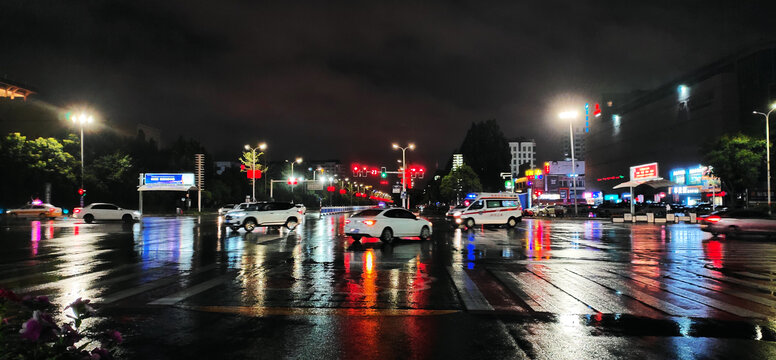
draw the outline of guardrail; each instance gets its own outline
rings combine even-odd
[[[329,215],[345,213],[353,212],[372,208],[375,206],[336,206],[334,207],[323,207],[319,210],[321,215]]]
[[[665,218],[656,217],[654,213],[650,213],[635,215],[635,216],[627,213],[620,217],[612,217],[612,222],[617,223],[631,222],[636,223],[636,222],[659,223],[677,223],[681,221],[688,223],[697,223],[698,221],[696,213],[679,214],[666,214]]]

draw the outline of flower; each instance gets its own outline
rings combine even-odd
[[[116,344],[120,344],[124,341],[123,340],[122,334],[118,331],[114,330],[110,331],[110,330],[106,332],[106,334],[109,340],[115,342]]]
[[[90,359],[93,360],[107,360],[112,359],[112,357],[110,353],[107,349],[101,348],[96,348],[92,350]]]
[[[64,309],[72,308],[73,312],[77,318],[81,319],[82,318],[86,318],[96,313],[96,312],[89,304],[90,300],[88,299],[82,300],[82,298],[78,298]]]
[[[13,291],[0,288],[0,298],[4,298],[15,302],[20,302],[21,300]]]
[[[22,338],[32,341],[37,341],[40,336],[42,328],[41,324],[33,317],[24,323],[20,332]]]
[[[84,337],[76,331],[70,324],[63,324],[61,331],[62,338],[67,346],[75,346],[73,345]]]

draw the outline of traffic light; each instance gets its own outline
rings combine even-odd
[[[287,184],[291,185],[295,185],[299,183],[298,182],[297,178],[293,177],[290,177],[287,182]]]
[[[78,190],[78,194],[82,196],[84,196],[86,192],[86,190],[82,188],[79,188]]]
[[[328,192],[333,192],[335,191],[335,187],[333,186],[328,186],[327,189]]]
[[[340,189],[339,192],[341,195],[345,195],[347,192],[347,190],[345,189]]]
[[[380,174],[381,178],[387,178],[387,172],[386,167],[381,167]]]

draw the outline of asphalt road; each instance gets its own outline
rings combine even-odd
[[[619,358],[776,358],[776,298],[773,293],[776,274],[776,244],[758,238],[714,239],[694,225],[613,224],[603,221],[525,219],[516,229],[488,228],[460,231],[436,219],[432,240],[405,239],[387,247],[374,238],[356,242],[343,235],[344,216],[310,216],[294,231],[260,228],[250,234],[220,228],[216,215],[196,217],[146,217],[137,224],[104,223],[85,224],[71,220],[4,223],[0,232],[0,286],[25,294],[46,295],[62,306],[79,297],[93,299],[100,316],[90,320],[95,326],[120,329],[126,337],[119,354],[126,358],[159,359],[222,358],[484,358],[594,359]]]

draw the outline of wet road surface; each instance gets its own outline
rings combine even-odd
[[[375,239],[354,240],[344,236],[344,215],[320,218],[312,214],[293,231],[259,228],[252,233],[223,229],[215,215],[196,217],[146,217],[137,224],[85,224],[71,220],[4,223],[0,235],[0,286],[25,294],[46,295],[63,306],[79,297],[93,299],[101,316],[90,321],[124,331],[126,340],[121,353],[128,358],[464,358],[729,358],[766,358],[776,356],[776,298],[774,294],[776,244],[757,238],[732,239],[712,238],[693,225],[614,224],[602,221],[525,220],[515,229],[485,228],[463,231],[436,220],[432,240],[406,239],[387,246]]]

